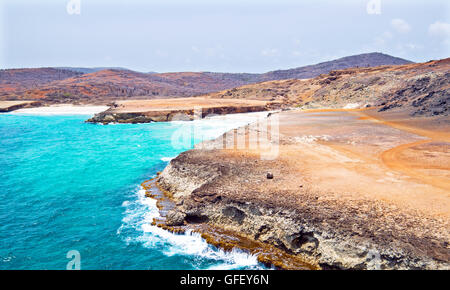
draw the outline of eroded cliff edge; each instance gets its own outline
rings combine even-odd
[[[257,112],[275,109],[281,107],[281,102],[276,102],[252,100],[236,100],[208,99],[200,97],[193,97],[191,98],[157,99],[151,100],[137,100],[117,101],[111,104],[111,108],[92,117],[86,122],[107,124],[112,123],[139,123],[160,122],[190,120],[197,118],[203,118],[207,116],[240,113]]]
[[[206,223],[279,248],[320,268],[363,269],[449,269],[450,262],[448,213],[450,207],[447,184],[412,178],[407,173],[393,170],[384,164],[380,154],[407,143],[438,143],[448,149],[448,136],[444,134],[434,139],[368,120],[369,116],[361,119],[360,112],[317,113],[285,112],[279,115],[279,133],[276,137],[278,156],[271,160],[261,159],[261,150],[252,148],[238,149],[235,145],[223,147],[229,140],[222,138],[201,144],[199,148],[182,153],[169,164],[157,179],[158,186],[169,194],[177,205],[167,216],[167,224],[174,225]],[[233,132],[234,139],[240,134],[246,138],[246,144],[250,144],[252,130],[267,134],[265,128],[248,126],[245,130]],[[414,160],[422,158],[422,152],[443,152],[435,147],[418,148],[414,152]],[[445,177],[448,167],[435,178]],[[445,153],[437,158],[449,158]],[[377,138],[372,137],[376,131]]]

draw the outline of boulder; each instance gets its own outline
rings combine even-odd
[[[184,224],[185,216],[185,214],[179,211],[175,210],[170,210],[172,211],[169,211],[166,217],[166,224],[169,226],[180,226]]]

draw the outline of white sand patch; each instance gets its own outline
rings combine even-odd
[[[69,105],[57,105],[45,107],[27,108],[17,110],[12,113],[16,114],[20,114],[41,115],[93,115],[104,111],[108,109],[108,106],[77,106],[67,104]]]
[[[349,103],[343,108],[346,109],[355,109],[360,107],[361,106],[357,103]]]
[[[329,135],[314,135],[316,136],[310,135],[301,135],[303,136],[293,138],[295,142],[307,144],[314,143],[317,141],[328,141],[332,139],[333,138]]]

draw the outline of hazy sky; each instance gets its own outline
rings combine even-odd
[[[450,57],[450,1],[350,0],[314,0],[309,1],[267,0],[149,0],[145,1],[85,0],[0,0],[0,68],[56,66],[68,66],[89,67],[102,66],[125,67],[140,71],[197,71],[262,72],[276,69],[296,67],[354,54],[378,51],[415,61],[422,61]],[[77,1],[81,9],[77,15]]]

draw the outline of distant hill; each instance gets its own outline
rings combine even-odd
[[[382,65],[396,65],[410,63],[412,62],[380,53],[370,53],[346,57],[314,65],[285,70],[279,70],[261,74],[239,73],[191,72],[159,73],[143,73],[121,68],[105,68],[101,67],[93,68],[71,67],[49,68],[16,69],[0,70],[0,100],[40,99],[52,103],[77,102],[96,102],[103,103],[118,99],[137,98],[182,97],[199,95],[239,87],[244,85],[273,80],[312,78],[335,70],[354,67],[370,67]]]
[[[143,73],[127,70],[121,70],[109,69],[86,74],[80,74],[61,80],[49,82],[17,94],[16,93],[15,98],[31,100],[39,99],[52,103],[81,103],[85,102],[106,103],[112,100],[134,98],[134,99],[141,98],[145,99],[167,97],[181,97],[192,96],[239,86],[249,83],[248,78],[239,74],[206,73],[194,72],[164,73]],[[15,94],[7,94],[11,96]]]
[[[441,60],[400,65],[352,68],[332,71],[327,74],[322,74],[314,78],[302,79],[272,80],[208,94],[208,98],[245,99],[272,101],[282,102],[286,107],[299,107],[312,109],[323,108],[344,108],[350,106],[358,108],[373,107],[380,111],[400,111],[405,112],[412,116],[450,116],[450,58]]]
[[[0,95],[16,94],[20,94],[29,89],[37,88],[44,84],[59,80],[61,80],[76,76],[81,75],[81,73],[62,69],[52,68],[29,68],[25,69],[12,69],[0,70]]]
[[[118,70],[127,70],[129,69],[118,67],[95,67],[91,68],[81,67],[57,67],[55,68],[60,69],[72,71],[82,73],[84,74],[91,73],[103,70],[111,70],[109,69]]]
[[[277,70],[263,74],[262,77],[265,80],[299,79],[313,78],[321,74],[325,74],[331,71],[349,68],[368,67],[373,67],[385,65],[398,65],[407,64],[412,62],[401,58],[395,57],[386,54],[374,52],[376,53],[369,53],[345,57],[330,61],[324,62],[318,64],[285,70]]]

